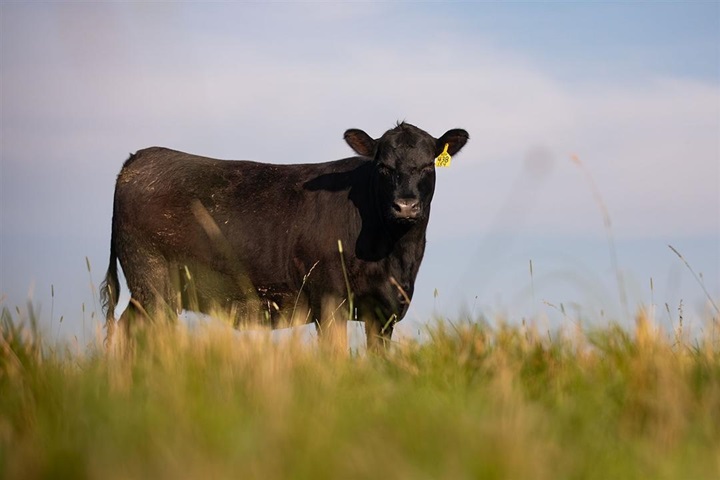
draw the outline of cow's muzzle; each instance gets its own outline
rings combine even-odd
[[[396,218],[404,220],[415,220],[421,215],[421,208],[419,199],[409,198],[404,199],[399,199],[394,201],[393,206],[393,212]]]

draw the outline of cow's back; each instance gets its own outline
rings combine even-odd
[[[360,208],[350,199],[352,190],[365,190],[367,160],[358,157],[316,164],[275,165],[248,161],[227,161],[198,156],[158,147],[138,151],[125,162],[117,181],[114,220],[116,226],[118,251],[122,266],[133,268],[131,258],[141,251],[144,258],[156,256],[180,266],[188,265],[199,271],[217,272],[219,278],[209,278],[207,282],[212,288],[209,296],[227,296],[223,276],[234,279],[241,271],[257,289],[279,290],[290,296],[296,294],[307,272],[317,261],[322,264],[317,273],[328,267],[328,256],[337,264],[337,239],[352,245],[361,228]]]
[[[161,230],[174,231],[180,228],[187,229],[197,222],[192,214],[193,204],[199,200],[224,232],[235,233],[238,223],[259,233],[271,223],[280,229],[298,223],[311,223],[316,227],[326,219],[328,212],[318,208],[322,202],[331,202],[330,209],[344,206],[339,200],[347,197],[351,186],[361,181],[353,172],[368,161],[356,157],[326,163],[279,165],[245,161],[221,160],[193,155],[160,147],[151,147],[137,152],[126,161],[117,179],[115,207],[120,209],[128,222],[151,237]]]

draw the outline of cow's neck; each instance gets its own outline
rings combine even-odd
[[[395,258],[408,255],[413,256],[422,255],[424,248],[427,219],[416,224],[401,227],[380,223],[364,222],[357,238],[356,251],[358,258],[365,261],[381,261],[391,257]]]
[[[426,232],[428,221],[426,218],[402,232],[397,232],[394,243],[391,249],[390,254],[399,264],[403,270],[412,275],[413,279],[417,273],[421,261],[423,256],[426,240]]]

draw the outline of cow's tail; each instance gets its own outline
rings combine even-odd
[[[110,248],[110,257],[108,269],[105,278],[100,287],[100,294],[103,310],[105,311],[106,321],[105,325],[106,331],[106,338],[105,340],[108,345],[111,340],[115,325],[115,318],[114,313],[118,302],[120,290],[120,285],[118,280],[117,267],[116,236],[116,231],[115,218],[113,218],[112,224]]]

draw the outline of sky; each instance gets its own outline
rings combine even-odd
[[[271,163],[320,162],[352,155],[341,136],[347,128],[361,128],[376,138],[402,119],[438,136],[454,127],[469,131],[470,142],[438,176],[425,256],[411,308],[399,330],[413,336],[435,317],[538,322],[552,328],[577,320],[597,326],[612,321],[629,324],[639,306],[651,307],[666,330],[678,325],[679,316],[703,329],[714,310],[702,287],[720,304],[720,6],[717,2],[323,3],[3,3],[0,7],[0,305],[26,312],[28,299],[39,309],[41,322],[55,335],[85,336],[100,313],[95,289],[107,270],[114,180],[128,154],[152,144],[223,159],[249,159]],[[701,283],[668,245],[678,249]]]

